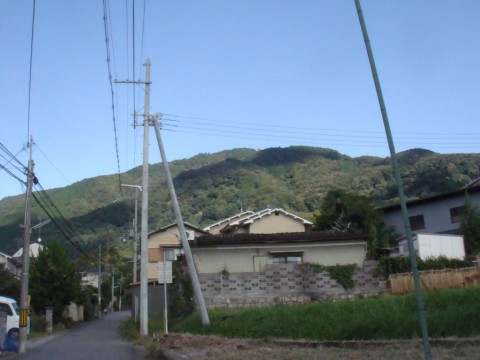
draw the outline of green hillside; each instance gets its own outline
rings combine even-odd
[[[324,196],[329,190],[337,188],[352,190],[372,197],[377,206],[397,201],[396,187],[394,183],[389,159],[367,156],[352,158],[330,149],[310,147],[289,147],[285,148],[273,148],[257,151],[250,149],[234,149],[211,154],[200,154],[191,158],[171,162],[170,166],[176,190],[185,220],[193,224],[204,226],[245,209],[259,210],[268,206],[278,206],[307,217],[320,208]],[[48,190],[49,195],[55,204],[87,244],[108,232],[115,240],[127,232],[133,218],[133,189],[118,189],[118,174],[86,179],[66,187]],[[477,178],[480,173],[480,154],[438,154],[422,149],[412,149],[399,154],[406,194],[409,199],[427,196],[456,189]],[[24,196],[7,197],[0,201],[0,251],[10,253],[20,246],[22,234],[18,224],[23,222]],[[164,178],[163,168],[161,164],[150,165],[150,199],[149,216],[150,230],[166,225],[175,220]],[[141,168],[137,167],[121,175],[122,183],[141,184]],[[42,228],[42,238],[60,236],[55,226],[51,224]],[[38,206],[34,205],[32,219],[47,217]]]

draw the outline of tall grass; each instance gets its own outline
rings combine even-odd
[[[420,338],[420,332],[417,311],[417,302],[414,295],[407,296],[382,297],[351,301],[332,301],[294,306],[276,306],[265,308],[237,309],[233,310],[225,309],[209,311],[211,323],[210,327],[203,327],[198,314],[194,314],[176,325],[172,330],[178,332],[187,332],[199,334],[211,334],[229,337],[254,338],[275,337],[280,338],[340,341],[346,340],[398,339]],[[430,336],[435,338],[453,336],[471,336],[480,334],[480,288],[467,288],[469,289],[440,290],[424,294],[426,313]]]

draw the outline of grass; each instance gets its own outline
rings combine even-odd
[[[265,308],[235,309],[222,309],[209,311],[211,326],[203,327],[197,313],[176,324],[171,330],[175,332],[187,332],[195,334],[215,335],[233,338],[269,338],[304,339],[330,341],[360,340],[407,339],[420,338],[416,299],[414,295],[382,297],[351,301],[332,301],[294,306],[276,306]],[[425,307],[430,337],[436,338],[447,337],[464,337],[480,335],[480,288],[469,288],[465,289],[440,290],[424,294]]]

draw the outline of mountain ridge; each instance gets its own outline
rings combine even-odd
[[[330,190],[338,188],[346,189],[370,196],[378,206],[390,204],[397,200],[396,186],[393,180],[390,159],[372,156],[350,157],[332,149],[302,146],[257,150],[242,148],[227,150],[211,154],[199,154],[190,158],[169,162],[184,220],[202,227],[231,215],[243,208],[258,210],[270,206],[278,206],[308,218],[319,209],[324,195]],[[125,233],[130,226],[133,215],[133,190],[124,189],[122,195],[118,187],[118,174],[110,174],[81,180],[66,187],[47,190],[48,195],[66,218],[79,229],[78,233],[88,242],[107,230],[117,234]],[[480,154],[440,154],[424,149],[411,149],[398,154],[406,196],[411,199],[456,189],[479,177]],[[162,163],[150,165],[149,228],[153,229],[175,221],[164,177]],[[21,236],[18,225],[23,219],[23,209],[24,195],[4,198],[0,202],[0,251],[9,250]],[[141,167],[136,167],[121,174],[121,182],[131,184],[140,183]],[[50,224],[42,232],[42,237],[60,236],[54,227]],[[44,220],[46,216],[35,204],[32,219],[41,216]]]

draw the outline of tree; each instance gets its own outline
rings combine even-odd
[[[480,213],[478,207],[472,205],[469,198],[467,197],[466,203],[463,214],[463,217],[460,228],[462,235],[463,233],[465,244],[465,249],[467,254],[476,254],[480,252]]]
[[[61,319],[65,307],[72,301],[77,301],[80,297],[80,278],[73,262],[69,260],[67,254],[59,242],[56,241],[48,243],[40,252],[38,257],[32,260],[32,265],[30,269],[30,283],[29,281],[32,308],[39,314],[44,312],[46,307],[53,307],[54,319],[57,321]]]
[[[20,281],[12,275],[9,271],[2,267],[0,267],[0,295],[10,297],[18,300],[20,296]]]
[[[390,229],[385,227],[381,222],[382,217],[380,212],[374,206],[370,197],[338,189],[328,192],[323,202],[319,213],[314,214],[314,230],[320,230],[339,231],[358,234],[367,234],[371,236],[368,246],[369,258],[375,258],[378,247],[389,247],[390,240],[394,238],[394,232]]]

